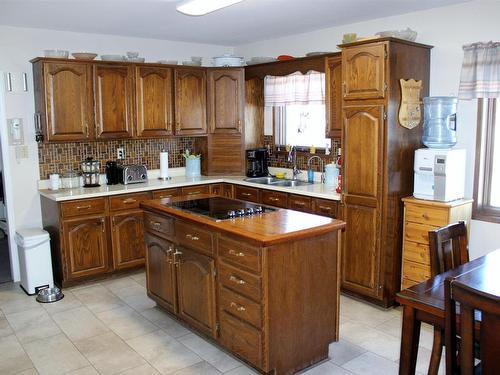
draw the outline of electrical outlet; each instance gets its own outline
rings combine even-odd
[[[125,152],[123,147],[119,147],[115,150],[117,150],[117,158],[118,160],[122,160],[125,159]]]

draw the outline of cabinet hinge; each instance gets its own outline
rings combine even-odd
[[[215,326],[215,330],[217,335],[217,337],[220,331],[220,324],[218,321]]]
[[[388,46],[384,45],[384,58],[387,58],[388,56],[387,47]]]
[[[213,270],[213,277],[216,278],[217,274],[217,272],[215,268]]]
[[[383,119],[386,120],[387,118],[387,114],[385,111],[383,114]]]
[[[384,84],[384,91],[387,91],[388,87],[388,85],[386,81]]]

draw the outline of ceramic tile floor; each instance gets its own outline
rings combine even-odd
[[[53,304],[38,304],[33,297],[27,297],[17,284],[0,284],[0,374],[46,374],[50,375],[67,374],[79,375],[102,374],[144,375],[149,374],[172,374],[183,375],[206,374],[248,375],[256,373],[236,359],[205,340],[171,318],[161,310],[146,296],[144,272],[126,276],[65,289],[65,299]],[[330,345],[330,360],[306,371],[307,375],[346,374],[374,374],[389,375],[398,373],[398,364],[401,322],[401,313],[399,309],[383,310],[347,297],[341,296],[340,342]],[[422,329],[418,362],[418,373],[426,374],[432,341],[432,330],[427,326]]]

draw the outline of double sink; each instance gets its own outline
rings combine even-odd
[[[246,178],[245,181],[259,184],[275,186],[292,187],[308,185],[309,185],[313,184],[305,181],[304,181],[285,179],[279,179],[275,177],[257,177],[253,178]]]

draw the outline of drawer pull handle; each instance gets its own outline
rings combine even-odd
[[[275,202],[279,201],[281,199],[274,197],[270,197],[269,200]]]
[[[171,246],[169,246],[168,250],[166,252],[167,258],[167,262],[170,264],[174,263],[172,262],[172,258],[170,254],[173,252],[173,247]]]
[[[89,205],[84,205],[86,206],[77,206],[76,209],[81,210],[85,209],[89,209],[93,206]]]
[[[244,253],[240,252],[236,252],[235,250],[231,249],[227,252],[231,255],[233,255],[239,257],[244,257],[245,255]]]
[[[331,211],[331,207],[324,206],[320,205],[319,207],[321,211],[325,211],[327,212]]]
[[[246,308],[245,307],[240,305],[239,307],[235,302],[231,302],[230,305],[232,307],[237,309],[235,310],[242,312],[242,311],[246,311]]]
[[[179,256],[183,254],[183,253],[179,251],[176,249],[174,250],[176,250],[174,254],[173,252],[173,263],[178,267],[180,264],[180,262],[177,258],[176,260],[176,256]]]
[[[133,203],[137,202],[137,200],[132,198],[126,198],[128,199],[124,199],[122,202],[125,204]]]
[[[161,227],[161,223],[159,222],[154,221],[150,221],[150,225],[151,225],[156,228],[157,228]]]
[[[186,234],[185,237],[193,241],[198,241],[199,239],[199,237],[191,235],[192,234]]]
[[[201,191],[195,191],[191,192],[188,192],[187,195],[190,195],[201,194]]]
[[[253,194],[249,193],[243,192],[240,194],[243,196],[250,196]]]
[[[229,279],[231,281],[237,284],[242,285],[243,285],[247,283],[243,280],[232,275],[231,275]]]
[[[295,201],[292,203],[299,206],[305,206],[305,202]]]

